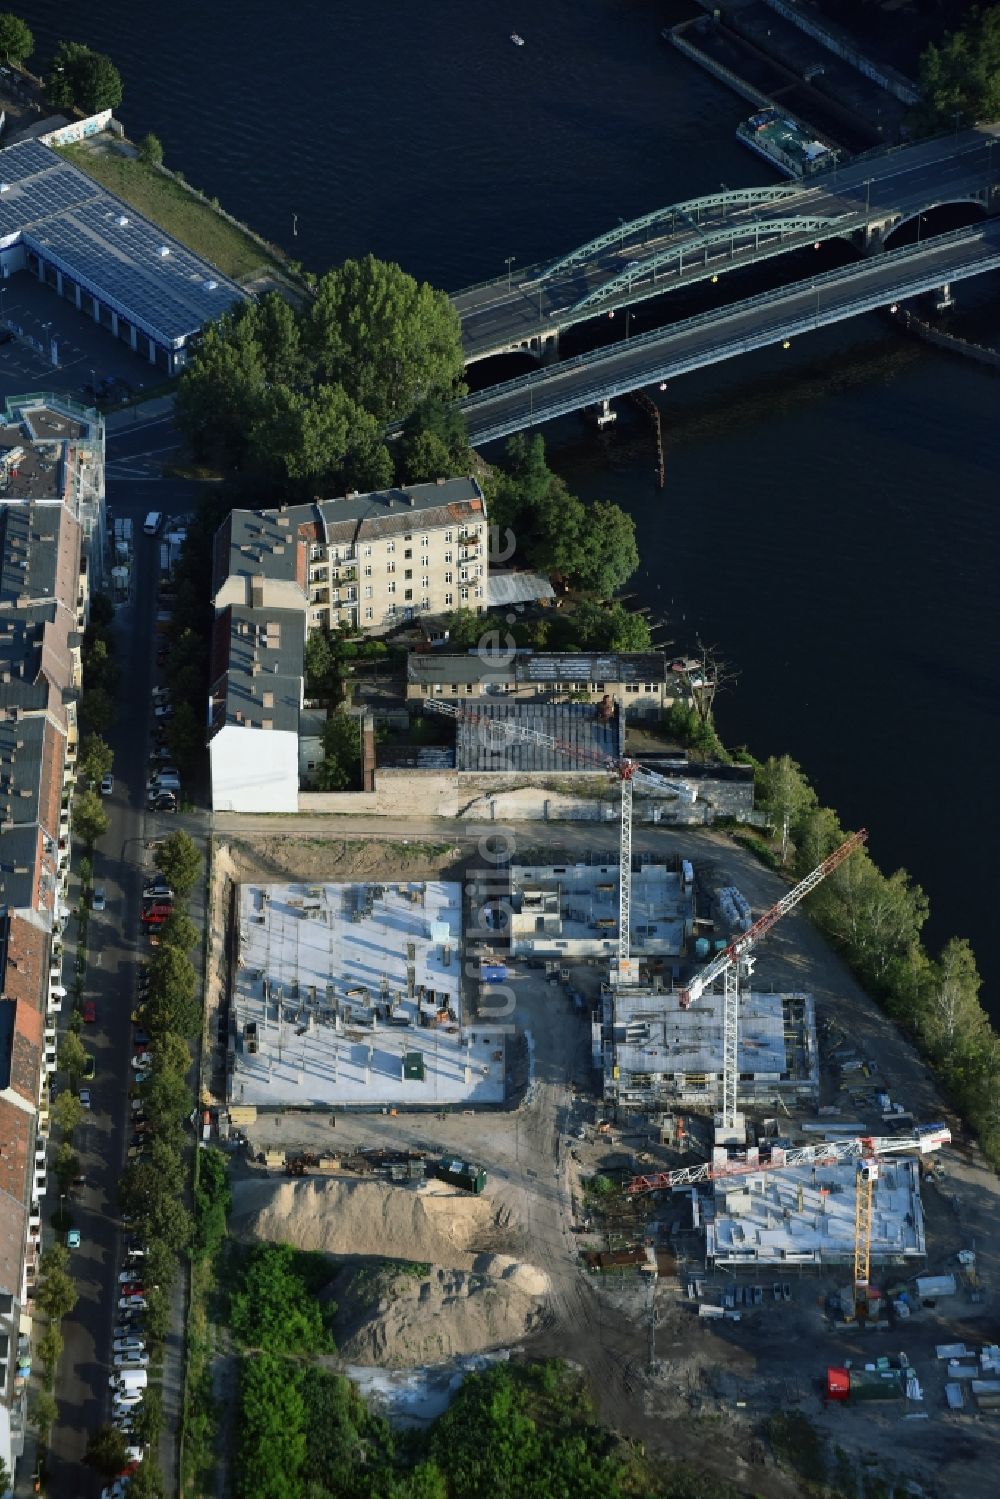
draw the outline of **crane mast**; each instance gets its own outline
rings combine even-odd
[[[537,743],[580,761],[590,763],[617,776],[621,784],[619,884],[619,911],[617,956],[611,968],[611,982],[617,986],[638,982],[638,963],[630,956],[630,920],[632,865],[632,822],[633,788],[635,782],[646,788],[668,791],[692,805],[697,799],[697,791],[690,783],[670,780],[626,757],[608,757],[596,751],[587,751],[514,721],[499,721],[486,714],[438,699],[425,699],[425,708],[446,717],[486,726],[486,733],[495,740]]]

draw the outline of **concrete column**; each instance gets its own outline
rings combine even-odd
[[[133,351],[137,351],[137,330],[134,324],[130,327],[130,343]]]
[[[78,310],[82,310],[82,293],[80,285],[76,283],[75,288],[75,304]]]
[[[950,283],[946,282],[938,289],[936,296],[935,307],[938,312],[950,309],[954,304],[954,299],[951,292]]]
[[[101,319],[99,299],[91,295],[92,309],[92,315],[95,322],[99,324]]]
[[[44,283],[45,277],[45,263],[40,255],[38,258],[38,266],[37,279]]]
[[[111,329],[114,336],[117,337],[119,332],[119,322],[118,315],[115,311],[111,311]]]
[[[148,340],[149,356],[149,362],[155,365],[156,361],[157,353],[155,344],[152,340]]]
[[[64,293],[64,287],[63,274],[58,268],[56,271],[56,279],[57,291],[61,297]]]

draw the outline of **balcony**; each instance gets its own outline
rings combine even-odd
[[[311,604],[315,605],[328,606],[330,602],[330,589],[327,587],[318,587],[312,589],[310,599]]]

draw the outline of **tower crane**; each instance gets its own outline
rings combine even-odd
[[[691,1185],[764,1171],[780,1170],[803,1165],[829,1165],[854,1160],[857,1164],[855,1190],[855,1222],[853,1260],[853,1320],[862,1321],[867,1317],[870,1303],[870,1267],[874,1193],[882,1159],[910,1152],[926,1155],[951,1143],[951,1131],[945,1124],[935,1124],[915,1127],[911,1135],[904,1137],[860,1137],[819,1143],[789,1150],[774,1146],[767,1160],[758,1160],[756,1151],[742,1157],[633,1178],[626,1186],[627,1193],[635,1195],[660,1189]]]
[[[621,784],[618,952],[611,969],[611,982],[617,986],[638,982],[638,963],[630,956],[630,908],[632,865],[632,805],[634,788],[671,792],[690,806],[698,800],[697,788],[688,782],[671,780],[627,757],[609,757],[599,752],[579,748],[512,720],[498,720],[469,708],[434,698],[425,699],[425,708],[442,715],[484,727],[487,736],[499,741],[536,743],[564,754],[576,760],[591,763],[617,776]]]
[[[739,934],[702,969],[678,995],[680,1008],[689,1008],[718,978],[723,977],[723,1081],[721,1117],[723,1136],[737,1130],[738,1027],[739,980],[741,972],[748,977],[753,967],[752,952],[758,941],[835,869],[868,839],[867,830],[861,829],[849,838],[788,892],[744,932]]]

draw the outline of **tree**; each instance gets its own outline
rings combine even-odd
[[[90,732],[83,740],[79,760],[79,768],[92,784],[99,784],[103,777],[112,772],[114,763],[114,753],[105,741],[95,732]]]
[[[1,12],[0,17],[0,49],[9,63],[22,64],[34,53],[34,37],[29,27],[21,18],[9,12]],[[0,1495],[5,1491],[0,1484]]]
[[[199,944],[202,935],[195,923],[181,910],[174,910],[162,925],[159,933],[161,945],[173,948],[185,953],[192,952]]]
[[[823,897],[830,924],[848,947],[852,959],[868,979],[882,985],[893,958],[905,954],[917,940],[930,908],[922,888],[912,883],[906,871],[898,870],[888,877],[884,876],[864,850],[857,850],[824,881]]]
[[[934,1055],[944,1060],[952,1060],[963,1042],[980,1030],[984,1016],[979,1000],[981,980],[971,946],[966,939],[951,939],[942,950],[938,964],[931,965],[928,975],[929,980],[920,1003],[919,1024],[922,1035]]]
[[[125,1435],[112,1425],[104,1425],[93,1431],[90,1435],[83,1461],[110,1482],[122,1472],[127,1463],[127,1441]]]
[[[111,694],[104,686],[88,686],[80,705],[80,717],[89,729],[98,734],[106,730],[113,724],[115,716],[115,704]]]
[[[139,144],[139,158],[145,165],[157,167],[162,165],[164,158],[163,146],[159,138],[154,133],[147,133]]]
[[[162,1389],[157,1385],[148,1387],[144,1398],[136,1413],[135,1420],[135,1436],[138,1442],[149,1445],[153,1449],[158,1447],[163,1427]]]
[[[205,733],[203,725],[188,696],[179,696],[175,686],[174,691],[176,703],[174,715],[168,725],[167,742],[172,758],[182,770],[189,770],[204,747]]]
[[[432,481],[440,477],[454,477],[469,473],[471,465],[471,455],[464,416],[456,403],[437,399],[421,402],[405,421],[399,444],[397,466],[399,482],[406,484]]]
[[[52,1393],[44,1388],[37,1391],[32,1402],[31,1411],[33,1422],[44,1446],[47,1442],[48,1434],[58,1415],[58,1409],[56,1401]]]
[[[617,504],[597,502],[586,509],[585,520],[578,542],[578,555],[573,570],[580,586],[608,599],[635,573],[639,565],[639,556],[635,536],[635,523]]]
[[[134,1472],[128,1492],[129,1499],[164,1499],[165,1487],[163,1476],[150,1454],[145,1459]]]
[[[360,788],[361,768],[360,719],[340,709],[328,715],[322,738],[324,759],[316,774],[316,779],[319,790],[329,792]]]
[[[63,1037],[60,1049],[59,1060],[61,1065],[75,1084],[85,1069],[88,1055],[84,1046],[78,1035],[71,1031],[67,1031]]]
[[[69,1139],[82,1121],[85,1108],[74,1092],[61,1092],[51,1105],[51,1113],[54,1125],[65,1139]]]
[[[85,790],[78,793],[73,803],[72,818],[73,830],[83,841],[87,848],[91,850],[97,839],[106,833],[110,824],[110,820],[99,796],[92,790]]]
[[[54,1383],[55,1374],[64,1349],[64,1342],[58,1321],[51,1320],[37,1341],[37,1346],[39,1357],[45,1371],[45,1387],[51,1389]]]
[[[360,261],[350,260],[322,277],[306,316],[305,336],[321,380],[342,386],[349,397],[381,423],[407,415],[420,401],[454,396],[460,388],[464,370],[460,319],[446,294],[408,276],[398,265],[382,262],[369,254]]]
[[[13,1485],[13,1481],[10,1471],[7,1467],[4,1459],[0,1456],[0,1496],[6,1495]]]
[[[756,777],[757,798],[767,811],[776,828],[781,830],[781,867],[787,863],[790,832],[798,825],[805,813],[817,805],[816,795],[799,765],[786,754],[778,758],[770,757],[759,767]]]
[[[144,1088],[143,1097],[148,1114],[154,1124],[167,1126],[178,1123],[190,1114],[193,1104],[192,1094],[182,1075],[172,1070],[154,1073]]]
[[[158,866],[171,887],[179,896],[188,896],[193,889],[201,872],[202,856],[192,838],[181,829],[169,835],[162,843],[158,853]]]
[[[323,1311],[296,1268],[294,1250],[287,1244],[253,1246],[247,1257],[240,1286],[231,1294],[230,1319],[234,1336],[247,1347],[263,1348],[271,1352],[305,1353],[328,1351],[332,1344],[323,1322]]]
[[[80,1161],[69,1140],[63,1140],[58,1147],[54,1162],[54,1169],[62,1193],[66,1193],[80,1172]]]
[[[240,1493],[259,1499],[299,1499],[302,1492],[301,1479],[306,1459],[305,1407],[300,1389],[301,1375],[293,1364],[269,1354],[242,1360],[240,1375],[240,1396],[241,1418],[238,1440],[237,1467]]]
[[[972,9],[964,27],[946,35],[940,46],[930,45],[922,56],[920,72],[925,122],[929,128],[956,127],[960,122],[969,128],[978,121],[993,121],[1000,118],[1000,7],[993,5],[984,10]]]
[[[35,1298],[38,1305],[54,1323],[58,1323],[74,1309],[78,1299],[78,1292],[68,1272],[68,1253],[62,1244],[54,1244],[42,1254],[40,1265],[41,1279]]]
[[[82,44],[71,42],[59,42],[46,87],[49,102],[58,108],[67,109],[78,107],[88,115],[117,107],[122,101],[123,93],[121,77],[110,58]]]

